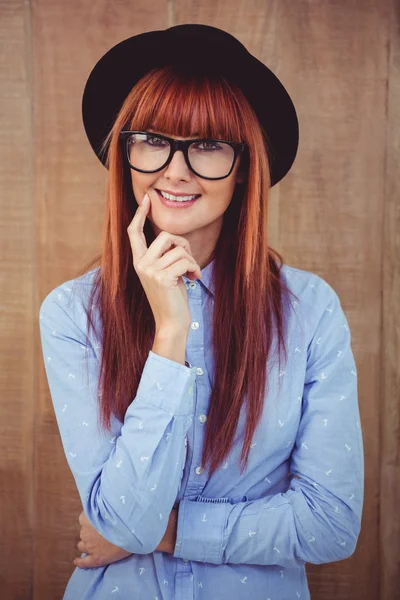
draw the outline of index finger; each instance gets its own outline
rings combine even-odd
[[[150,199],[147,193],[146,193],[143,198],[141,202],[138,206],[133,217],[129,226],[128,227],[128,231],[132,224],[136,224],[142,222],[142,226],[144,224],[147,213],[148,206],[150,205]],[[147,204],[145,200],[147,196]]]
[[[147,250],[146,240],[143,231],[144,225],[148,211],[148,208],[150,204],[150,199],[147,193],[146,193],[141,203],[136,210],[133,218],[127,229],[130,240],[133,255],[139,258],[144,255]],[[148,200],[147,203],[143,204],[147,195]]]

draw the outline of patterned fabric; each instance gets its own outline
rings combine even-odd
[[[40,330],[45,369],[65,455],[73,475],[86,516],[104,538],[132,553],[127,559],[99,568],[86,569],[74,568],[64,594],[64,600],[222,600],[309,600],[305,563],[319,564],[343,560],[354,554],[360,530],[364,490],[364,455],[357,391],[357,372],[351,345],[350,329],[337,294],[325,280],[313,273],[283,265],[280,277],[299,298],[288,303],[286,338],[288,363],[279,369],[274,343],[268,365],[264,412],[253,438],[248,466],[240,476],[239,462],[246,418],[243,405],[232,452],[211,478],[200,462],[214,373],[211,337],[214,290],[211,263],[202,270],[202,280],[193,282],[185,278],[192,321],[187,343],[185,366],[149,351],[137,392],[126,413],[123,423],[113,416],[111,433],[104,432],[97,426],[99,414],[98,382],[101,345],[101,325],[95,304],[91,308],[98,331],[87,339],[85,311],[95,271],[62,284],[50,292],[40,307]],[[163,537],[172,507],[179,508],[176,547],[173,555],[155,550]],[[87,357],[90,377],[87,381],[85,359]]]

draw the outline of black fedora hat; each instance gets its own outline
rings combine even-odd
[[[295,107],[285,87],[271,70],[248,51],[239,40],[224,30],[204,24],[182,24],[163,30],[150,31],[133,36],[118,43],[105,53],[92,69],[85,86],[82,101],[82,115],[85,130],[92,148],[104,166],[107,158],[106,153],[101,154],[101,146],[112,126],[124,101],[135,84],[150,70],[170,64],[184,64],[193,69],[203,69],[208,72],[222,75],[236,83],[243,92],[256,114],[267,137],[271,176],[271,187],[280,181],[290,169],[296,157],[299,139],[299,128]]]

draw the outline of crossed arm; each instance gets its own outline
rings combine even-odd
[[[87,554],[87,556],[76,558],[72,563],[81,568],[90,568],[104,566],[123,559],[133,554],[113,544],[100,535],[91,524],[83,511],[79,517],[79,522],[81,526],[80,533],[80,540],[77,546],[80,551]],[[155,550],[172,554],[174,553],[177,531],[178,509],[173,508],[170,514],[166,531],[160,543]]]

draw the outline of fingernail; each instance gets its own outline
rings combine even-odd
[[[147,193],[146,193],[143,199],[142,204],[142,205],[146,205],[149,201],[149,197]]]

